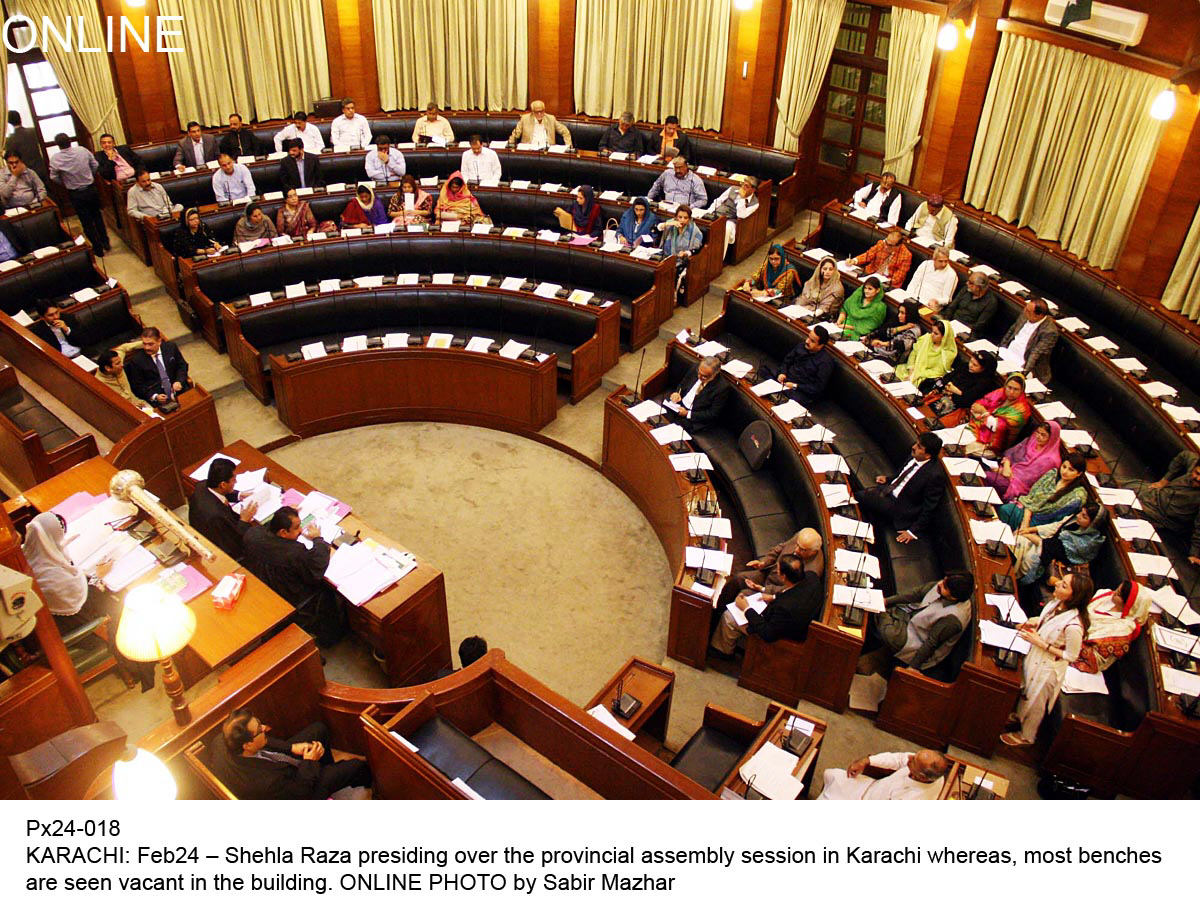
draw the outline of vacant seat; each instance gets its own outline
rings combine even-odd
[[[69,729],[26,751],[9,756],[9,762],[18,779],[31,799],[82,799],[91,783],[121,755],[126,743],[126,732],[114,721],[103,721]]]
[[[409,741],[418,748],[420,755],[450,779],[460,779],[485,799],[510,800],[537,800],[551,798],[511,768],[494,757],[455,726],[439,716],[435,716],[409,735]]]
[[[679,751],[671,761],[671,765],[712,792],[716,792],[724,780],[747,751],[747,745],[720,731],[703,725]]]
[[[76,433],[69,428],[55,415],[20,387],[13,387],[0,394],[0,411],[22,432],[32,431],[39,436],[44,451],[51,452],[77,438]]]

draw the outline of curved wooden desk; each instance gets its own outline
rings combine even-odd
[[[301,437],[383,422],[423,420],[476,425],[512,431],[536,431],[554,419],[557,409],[556,390],[557,368],[552,357],[536,362],[465,351],[461,348],[440,349],[414,346],[394,349],[373,349],[292,362],[276,354],[269,357],[279,419]]]

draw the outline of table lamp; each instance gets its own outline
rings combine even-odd
[[[177,787],[174,777],[158,757],[148,751],[129,746],[124,755],[112,765],[112,786],[114,798],[118,800],[149,801],[162,801],[176,799]]]
[[[186,646],[196,630],[196,620],[194,612],[184,604],[177,595],[165,593],[156,583],[136,587],[128,592],[116,636],[116,645],[119,651],[129,659],[139,662],[163,662],[163,686],[169,698],[176,721],[179,725],[187,725],[191,718],[183,693],[183,684],[171,658]]]

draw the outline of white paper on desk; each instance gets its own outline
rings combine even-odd
[[[253,294],[249,295],[248,299],[250,306],[258,306],[270,303],[273,299],[271,292],[258,292]]]
[[[399,348],[408,347],[409,333],[394,333],[386,333],[383,339],[383,348]]]
[[[506,276],[501,283],[499,287],[503,290],[519,291],[526,282],[528,280],[524,277]]]
[[[1094,350],[1101,352],[1108,350],[1119,350],[1119,345],[1106,337],[1101,335],[1085,339],[1084,343]]]
[[[25,310],[20,310],[11,318],[20,324],[27,327],[31,325],[35,322],[32,317],[29,316]],[[4,266],[0,265],[0,270],[2,270]]]
[[[367,337],[365,334],[344,337],[342,344],[342,351],[347,352],[366,351],[368,347],[367,342]]]
[[[862,362],[859,366],[860,370],[873,377],[878,377],[888,373],[894,372],[895,368],[893,365],[882,359],[874,358]]]
[[[819,483],[819,487],[821,491],[823,500],[828,508],[835,508],[857,504],[846,485],[834,483]]]
[[[789,399],[783,403],[772,407],[772,413],[785,422],[790,422],[806,414],[807,410],[803,405],[796,401]]]
[[[1165,627],[1160,624],[1153,624],[1152,629],[1156,644],[1160,647],[1200,659],[1200,638],[1186,631],[1171,629]]]
[[[869,543],[873,543],[875,538],[873,527],[869,522],[859,520],[837,514],[832,514],[830,520],[833,535],[865,539]]]
[[[1076,317],[1060,317],[1055,320],[1060,326],[1070,331],[1078,334],[1088,330],[1090,328],[1088,324],[1082,320]]]
[[[1037,410],[1044,420],[1055,420],[1073,417],[1075,414],[1073,410],[1060,401],[1049,401],[1038,405]]]
[[[487,353],[489,346],[495,341],[492,338],[479,336],[472,336],[465,346],[466,351],[482,353]]]
[[[982,501],[994,505],[1000,505],[1004,503],[993,487],[989,486],[968,486],[956,483],[956,489],[960,497],[967,501]]]
[[[661,252],[661,249],[657,247],[639,245],[631,250],[630,256],[638,259],[645,260],[656,259]]]
[[[244,254],[262,245],[267,241],[259,240],[252,240],[250,241],[244,241],[237,244],[237,247],[240,253]]]
[[[953,457],[942,455],[941,461],[951,476],[961,476],[971,474],[983,477],[986,471],[977,459],[966,457]]]
[[[770,743],[762,745],[739,769],[739,776],[758,793],[771,800],[794,800],[803,792],[804,784],[791,773],[799,766],[799,758]]]
[[[1141,387],[1151,398],[1160,398],[1164,396],[1177,396],[1178,392],[1176,389],[1164,383],[1156,381],[1150,381],[1141,383]]]
[[[282,191],[271,191],[263,193],[263,202],[282,200],[284,196]]]
[[[835,583],[833,592],[832,603],[837,606],[854,607],[881,614],[886,608],[883,592],[879,589],[858,587]]]
[[[241,492],[255,489],[265,484],[266,467],[256,470],[243,472],[236,475],[234,483],[234,491]]]
[[[1174,420],[1181,423],[1200,420],[1200,413],[1193,407],[1186,405],[1167,403],[1161,404],[1163,410]]]
[[[1169,693],[1179,694],[1200,695],[1200,675],[1189,673],[1164,665],[1161,668],[1164,689]]]
[[[1074,430],[1062,429],[1059,434],[1062,442],[1070,448],[1075,448],[1084,445],[1090,446],[1098,449],[1098,445],[1091,433],[1081,430]]]
[[[996,366],[997,373],[1003,376],[1021,372],[1023,368],[1023,362],[1007,349],[1002,349],[1000,352],[1001,357]]]
[[[394,221],[390,221],[385,223],[373,225],[373,235],[386,235],[395,231],[396,225]]]
[[[341,581],[348,578],[359,569],[363,567],[373,555],[373,551],[364,540],[352,545],[345,543],[334,550],[325,571],[325,578],[335,585]]]
[[[647,154],[638,157],[636,162],[644,164],[652,164],[657,160],[657,155],[653,154]]]
[[[969,349],[974,352],[984,351],[999,352],[999,348],[988,339],[982,338],[970,342],[966,344]]]
[[[703,452],[686,452],[678,454],[671,455],[670,462],[676,471],[683,472],[696,469],[705,470],[713,470],[712,461]]]
[[[979,544],[984,544],[990,541],[999,541],[1006,546],[1011,547],[1015,545],[1015,537],[1009,525],[997,519],[986,520],[970,519],[969,525],[973,540]]]
[[[666,445],[673,441],[691,441],[691,436],[678,424],[672,423],[651,430],[651,435],[659,445]]]
[[[538,296],[546,298],[556,298],[560,287],[556,282],[542,282],[537,285],[533,293]]]
[[[585,305],[595,296],[594,292],[588,291],[581,289],[573,289],[566,299],[570,302],[579,305]]]
[[[966,424],[940,429],[934,433],[942,440],[943,444],[951,444],[956,445],[969,443],[973,440],[974,436]]]
[[[814,473],[823,474],[834,472],[849,474],[850,470],[843,456],[836,453],[821,454],[817,453],[810,453],[805,455],[805,460]]]
[[[1151,523],[1144,519],[1122,518],[1115,518],[1114,523],[1120,537],[1130,541],[1138,539],[1161,542],[1161,537]]]
[[[431,283],[437,285],[452,285],[454,282],[454,277],[453,273],[435,273],[431,275]]]
[[[512,359],[518,359],[524,351],[526,351],[531,345],[519,342],[513,339],[509,339],[505,345],[500,350],[498,354],[502,357]]]
[[[157,562],[153,554],[143,546],[136,544],[128,535],[124,535],[133,546],[116,561],[110,571],[103,577],[102,581],[106,589],[113,592],[122,591],[133,582],[153,569]]]
[[[685,551],[685,567],[696,569],[706,569],[727,575],[732,572],[733,564],[733,558],[732,554],[717,550],[708,550],[703,548],[688,546]]]
[[[302,357],[306,360],[310,360],[322,357],[326,357],[327,353],[323,342],[316,342],[307,344],[302,346],[301,351]]]
[[[1023,623],[1028,619],[1016,596],[1007,594],[985,593],[985,602],[995,606],[1000,612],[1003,619],[1018,624]]]
[[[86,355],[81,354],[71,359],[72,363],[79,367],[84,371],[88,373],[93,373],[99,367],[97,363],[93,361]]]
[[[75,292],[71,295],[78,303],[83,303],[93,299],[99,296],[95,289],[90,287],[85,287]]]
[[[726,608],[737,625],[744,628],[748,625],[748,610],[753,610],[760,615],[767,606],[767,602],[763,600],[761,592],[757,592],[746,596],[747,609],[740,608],[735,601],[728,604]]]
[[[1062,688],[1062,692],[1068,694],[1097,694],[1108,695],[1108,689],[1102,673],[1085,673],[1070,665],[1067,669]]]
[[[1105,505],[1118,506],[1129,506],[1135,508],[1141,508],[1140,503],[1134,490],[1126,488],[1094,486],[1099,500]]]
[[[765,397],[783,390],[785,386],[776,379],[771,378],[754,385],[751,389],[752,392],[759,396]]]
[[[689,516],[689,535],[697,537],[710,537],[729,540],[732,536],[731,520],[720,517]]]
[[[833,257],[832,253],[825,249],[820,247],[815,247],[803,252],[803,255],[814,260],[819,260],[826,257]]]
[[[866,352],[867,348],[862,342],[855,340],[841,340],[833,343],[835,348],[840,352],[848,356],[852,356],[861,352]]]
[[[902,287],[897,287],[888,290],[885,295],[885,299],[889,300],[896,304],[900,304],[910,296],[906,289]]]
[[[1145,372],[1147,368],[1137,357],[1125,357],[1113,359],[1113,365],[1125,372]],[[1060,325],[1064,325],[1064,321],[1059,321]]]
[[[286,298],[298,298],[306,296],[307,292],[306,285],[302,282],[285,285],[284,294]]]
[[[859,208],[851,210],[850,216],[859,220],[865,221],[872,217],[872,213],[865,208]]]
[[[792,304],[780,308],[779,313],[790,319],[797,320],[810,318],[815,314],[815,310],[809,307],[801,306],[797,304]]]
[[[537,239],[548,242],[557,243],[560,238],[560,233],[557,231],[548,229],[544,229],[537,232]]]
[[[1027,654],[1031,648],[1029,642],[1023,638],[1019,637],[1016,629],[1003,626],[995,621],[980,619],[979,624],[981,642],[985,645],[1006,649],[1011,649],[1019,654]]]
[[[662,413],[662,408],[660,404],[651,400],[646,400],[629,408],[629,412],[636,419],[641,422],[645,422],[650,418]]]
[[[600,251],[610,253],[622,251],[622,244],[618,241],[612,241],[614,242],[605,243],[600,247]]]
[[[835,569],[840,572],[859,573],[864,573],[874,579],[879,579],[881,574],[879,559],[871,555],[840,548],[835,550],[834,561]]]
[[[6,272],[21,267],[21,263],[12,259],[0,262],[0,271]]]
[[[1176,571],[1168,558],[1157,554],[1130,552],[1128,556],[1129,562],[1135,574],[1140,576],[1159,575],[1177,579]]]
[[[453,337],[452,333],[434,332],[428,336],[426,343],[427,348],[440,348],[447,349],[451,347],[453,341]]]
[[[475,274],[470,274],[467,279],[467,285],[473,287],[487,287],[491,279],[491,275]]]
[[[1000,289],[1015,295],[1023,295],[1028,289],[1019,281],[1010,280],[1003,282],[999,285]]]
[[[702,357],[714,357],[720,355],[725,352],[729,351],[728,347],[715,340],[710,340],[702,343],[693,350]]]
[[[440,222],[440,231],[444,233],[455,233],[459,231],[461,226],[461,220],[445,220],[445,219]]]
[[[892,396],[898,398],[906,396],[919,394],[920,392],[910,381],[904,380],[899,380],[894,382],[886,383],[882,385],[883,389]]]
[[[239,462],[236,459],[218,452],[214,454],[202,463],[189,477],[198,482],[206,480],[210,466],[213,460],[220,458],[226,459],[232,462],[236,468]]]
[[[601,192],[597,197],[601,200],[608,201],[617,201],[619,198],[621,193],[619,191],[611,190]]]
[[[636,737],[635,733],[619,723],[615,717],[603,702],[586,711],[592,716],[600,722],[620,735],[628,740],[633,741]]]
[[[323,279],[318,282],[318,291],[321,293],[331,293],[339,291],[341,287],[341,279]]]
[[[746,362],[736,359],[732,359],[723,365],[721,368],[734,377],[738,379],[744,378],[747,374],[754,370],[754,366]]]
[[[238,492],[244,494],[242,499],[232,505],[233,510],[239,514],[253,501],[256,505],[254,515],[255,521],[266,522],[282,505],[282,491],[279,487],[269,483],[263,482],[255,486]]]
[[[832,442],[836,437],[836,432],[816,422],[812,427],[791,429],[791,435],[798,443],[807,444],[822,442]]]
[[[507,226],[501,233],[502,237],[519,238],[529,231],[527,228],[512,226]]]

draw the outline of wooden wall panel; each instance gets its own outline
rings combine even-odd
[[[350,97],[355,99],[357,111],[368,114],[380,112],[380,99],[372,4],[370,0],[322,0],[332,96],[336,98]]]
[[[761,0],[746,12],[734,11],[730,28],[724,104],[721,129],[723,135],[736,140],[763,144],[773,137],[774,121],[772,117],[776,74],[782,58],[783,17],[785,9],[784,0]]]
[[[558,115],[574,112],[573,79],[576,0],[528,0],[528,92],[530,100],[537,99],[544,101],[548,112]]]
[[[1178,65],[1183,63],[1191,53],[1200,25],[1200,5],[1193,0],[1106,0],[1109,4],[1150,14],[1142,41],[1132,51],[1137,54]],[[1046,22],[1044,16],[1047,0],[1010,0],[1007,17],[1045,27],[1065,36],[1080,36],[1076,31],[1060,29]],[[1100,43],[1107,47],[1115,47],[1110,43]]]
[[[131,42],[123,53],[118,43],[110,57],[120,109],[130,144],[176,138],[182,133],[170,72],[168,54],[155,52],[153,42],[148,52],[143,52],[137,44]],[[100,16],[142,15],[151,17],[152,29],[158,6],[157,0],[147,0],[143,10],[132,10],[121,0],[100,0]]]

